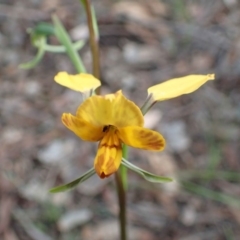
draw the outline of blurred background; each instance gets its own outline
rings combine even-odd
[[[148,171],[176,179],[173,183],[159,184],[148,183],[135,173],[129,172],[129,187],[127,195],[129,240],[223,240],[238,240],[240,235],[240,159],[240,3],[236,0],[187,0],[135,0],[131,1],[95,0],[93,4],[98,18],[100,34],[102,95],[122,89],[125,95],[141,106],[147,97],[147,88],[162,81],[191,74],[201,74],[216,73],[216,80],[209,82],[194,93],[156,104],[145,117],[145,126],[161,132],[167,140],[166,150],[160,153],[130,149],[129,161]],[[41,21],[51,23],[51,14],[56,12],[74,41],[88,38],[88,33],[85,14],[78,0],[0,0],[0,239],[9,240],[78,240],[109,240],[118,239],[118,203],[113,176],[101,181],[96,175],[71,191],[57,194],[49,194],[48,190],[55,186],[66,183],[78,177],[93,165],[97,144],[83,142],[61,124],[61,114],[66,111],[74,114],[81,101],[81,95],[56,84],[53,79],[57,72],[64,71],[74,74],[75,70],[66,55],[46,53],[40,63],[33,69],[27,70],[19,69],[18,65],[31,60],[36,54],[26,30],[34,27]],[[91,56],[88,44],[79,52],[89,72],[91,72]],[[49,44],[58,44],[55,38],[50,37]]]

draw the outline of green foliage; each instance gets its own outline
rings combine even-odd
[[[75,187],[79,184],[83,182],[95,174],[95,170],[96,169],[92,168],[90,170],[85,173],[80,177],[73,181],[67,184],[63,185],[50,189],[50,192],[53,193],[63,192],[74,188]]]
[[[155,175],[140,168],[132,164],[125,159],[122,159],[122,163],[121,164],[133,171],[137,173],[143,177],[146,180],[150,182],[157,183],[161,183],[172,182],[173,180],[171,178]]]
[[[41,35],[46,36],[55,35],[55,29],[53,25],[45,22],[41,22],[37,24],[34,28],[30,30],[32,34],[37,35]]]

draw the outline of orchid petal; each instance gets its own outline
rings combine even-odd
[[[83,73],[75,75],[71,75],[66,72],[60,72],[55,76],[54,80],[59,84],[66,87],[76,91],[82,92],[86,92],[91,90],[93,89],[94,90],[101,85],[101,82],[92,75]]]
[[[215,76],[214,74],[209,74],[207,75],[191,75],[179,78],[172,79],[162,83],[153,86],[149,88],[148,87],[148,92],[149,96],[151,94],[154,101],[161,101],[177,97],[181,95],[190,93],[197,90],[200,87],[205,83],[210,80],[214,80]]]

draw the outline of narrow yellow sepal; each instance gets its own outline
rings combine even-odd
[[[82,74],[71,75],[66,72],[59,72],[54,78],[55,81],[59,84],[66,87],[76,91],[82,92],[86,92],[91,90],[93,89],[94,90],[101,85],[101,82],[92,75],[90,74],[80,73]]]
[[[209,74],[207,75],[191,75],[179,78],[172,79],[162,83],[153,86],[149,88],[148,89],[148,95],[152,94],[152,98],[156,101],[160,101],[169,99],[177,97],[181,95],[190,93],[196,90],[205,83],[209,80],[214,80],[215,76],[214,74]]]

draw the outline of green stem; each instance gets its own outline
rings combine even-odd
[[[67,51],[65,46],[60,45],[62,46],[50,45],[45,43],[43,47],[44,50],[49,52],[58,53],[65,53]],[[84,46],[85,42],[81,40],[82,41],[75,42],[73,45],[74,49],[77,51],[79,50]],[[35,45],[38,49],[40,47],[39,44],[35,44]]]
[[[127,168],[125,166],[121,165],[120,167],[120,171],[123,184],[124,189],[126,192],[127,188]],[[123,144],[122,151],[122,155],[124,159],[128,159],[128,146],[125,144]]]
[[[127,239],[126,228],[126,194],[125,192],[123,183],[122,178],[119,172],[119,171],[115,173],[115,179],[117,187],[118,198],[119,204],[119,215],[120,231],[120,238],[121,240],[125,240]]]
[[[89,31],[90,44],[92,56],[93,66],[93,75],[98,79],[100,79],[100,64],[99,53],[98,38],[97,34],[96,23],[94,24],[94,21],[97,21],[94,19],[96,19],[93,13],[95,12],[92,10],[90,0],[82,0],[80,1],[84,4],[87,16],[88,27]],[[95,25],[95,31],[94,29],[94,25]]]
[[[157,101],[154,101],[153,97],[152,99],[152,94],[150,94],[147,98],[145,102],[141,108],[141,111],[144,116],[148,111],[156,102]]]
[[[55,26],[55,34],[59,41],[66,49],[66,51],[68,55],[71,60],[77,71],[77,72],[82,73],[86,72],[85,68],[77,51],[74,47],[72,42],[67,32],[64,27],[61,23],[57,16],[54,15],[52,18]]]
[[[46,45],[46,40],[43,36],[39,41],[38,51],[35,57],[30,61],[26,63],[21,64],[18,66],[22,69],[29,69],[34,67],[40,62],[43,57],[45,52],[44,47],[45,43]]]
[[[119,220],[121,232],[121,240],[126,240],[126,199],[127,181],[127,168],[123,165],[121,165],[119,171],[115,174],[115,178],[117,187],[119,203]],[[127,158],[128,156],[128,146],[124,144],[123,144],[122,148],[122,152],[123,158]]]

